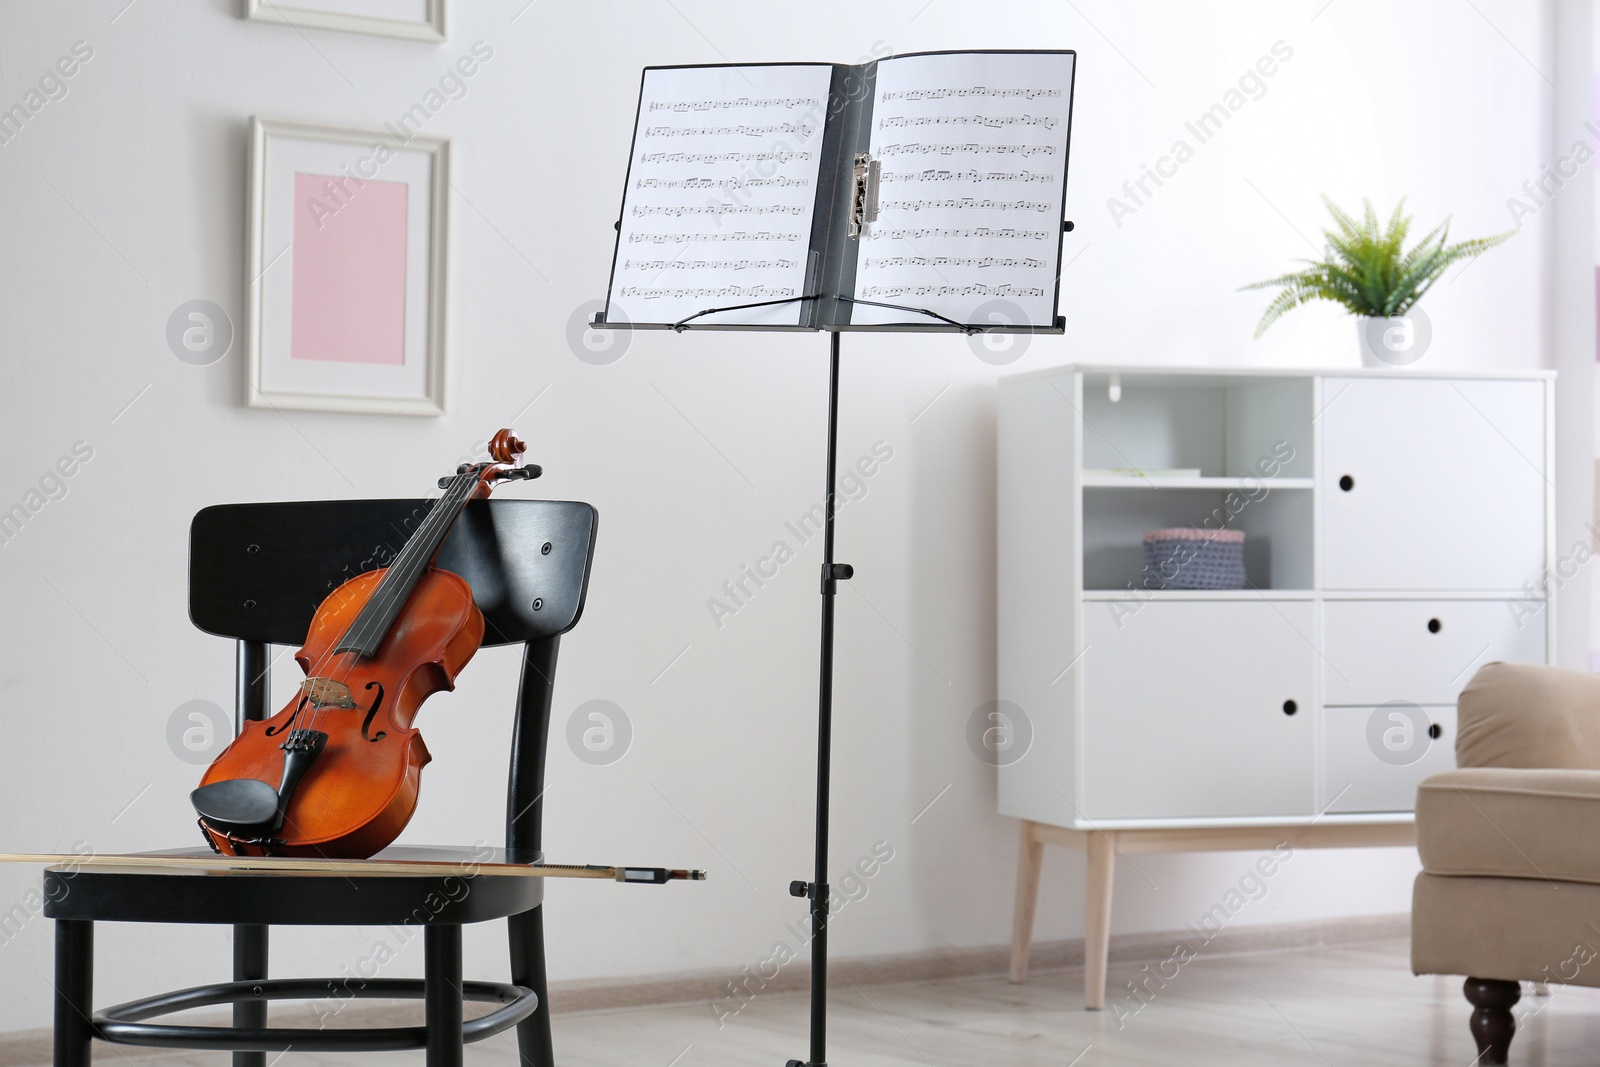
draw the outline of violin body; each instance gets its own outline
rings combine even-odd
[[[237,779],[255,779],[277,789],[285,772],[284,740],[294,729],[313,729],[326,733],[326,742],[293,790],[292,800],[270,844],[200,823],[211,844],[225,855],[366,858],[390,844],[406,826],[416,807],[422,767],[432,758],[413,723],[421,704],[433,693],[454,688],[454,679],[480,646],[485,624],[466,581],[451,572],[430,568],[423,573],[374,657],[333,650],[382,581],[386,568],[363,573],[343,584],[320,605],[296,659],[309,676],[335,678],[349,689],[355,707],[314,701],[316,687],[304,688],[278,713],[265,721],[250,722],[207,770],[200,786]]]

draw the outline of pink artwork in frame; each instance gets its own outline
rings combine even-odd
[[[293,268],[290,355],[292,360],[401,365],[405,357],[408,185],[403,182],[368,180],[357,185],[338,175],[294,173]]]

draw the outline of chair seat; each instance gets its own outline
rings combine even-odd
[[[1475,767],[1452,770],[1426,778],[1419,786],[1416,810],[1417,845],[1424,871],[1431,875],[1517,878],[1600,885],[1600,850],[1573,846],[1600,834],[1600,770]]]
[[[503,918],[533,910],[543,902],[543,878],[481,873],[481,864],[506,861],[503,851],[482,848],[416,847],[394,846],[374,856],[375,860],[425,861],[431,865],[417,874],[357,874],[251,871],[210,871],[192,868],[51,867],[45,871],[45,916],[56,919],[133,922],[284,925],[461,925]],[[207,857],[209,851],[184,849],[138,854],[153,857]]]

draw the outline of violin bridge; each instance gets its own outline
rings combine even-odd
[[[316,708],[328,707],[348,709],[353,709],[357,706],[348,685],[334,679],[319,677],[308,677],[301,682],[301,693]]]

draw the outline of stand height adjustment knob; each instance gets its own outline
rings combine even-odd
[[[810,889],[810,883],[803,880],[795,880],[790,883],[789,889],[791,896],[802,898],[808,896]]]
[[[821,587],[823,595],[833,595],[836,591],[836,582],[853,578],[854,572],[853,566],[846,564],[823,564],[821,570]]]

